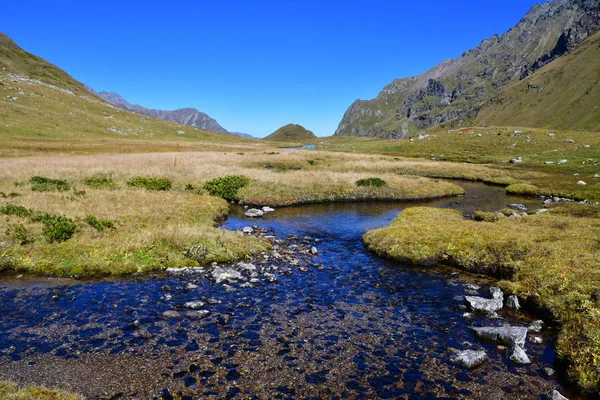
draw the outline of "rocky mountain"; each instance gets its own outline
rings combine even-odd
[[[264,138],[264,140],[277,141],[283,141],[300,142],[306,140],[315,139],[316,137],[314,133],[300,125],[294,124],[288,124],[278,129],[274,132],[268,136]]]
[[[228,132],[234,135],[250,139],[257,139],[256,137],[250,134],[239,132]]]
[[[422,74],[417,76],[395,80],[384,88],[374,100],[356,100],[346,112],[335,133],[344,136],[378,136],[390,138],[402,138],[421,130],[452,120],[457,126],[471,121],[476,117],[479,106],[493,98],[504,88],[527,77],[559,57],[570,52],[600,28],[600,0],[554,0],[549,2],[535,5],[519,23],[501,36],[496,35],[482,41],[479,46],[464,53],[461,57],[443,62]]]
[[[139,105],[132,104],[116,93],[103,91],[97,92],[88,87],[86,88],[104,99],[116,107],[154,118],[160,119],[173,122],[203,130],[221,133],[230,133],[218,124],[218,122],[204,113],[192,108],[184,108],[171,111],[165,110],[150,109]]]
[[[531,75],[506,87],[497,95],[477,109],[477,117],[472,125],[535,127],[568,130],[599,131],[600,125],[600,32],[597,32],[567,54],[544,66]]]

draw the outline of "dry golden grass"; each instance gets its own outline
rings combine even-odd
[[[22,388],[11,382],[4,381],[0,381],[0,399],[5,400],[79,400],[83,400],[84,397],[80,395],[69,393],[59,390],[54,390],[43,388],[26,387]]]

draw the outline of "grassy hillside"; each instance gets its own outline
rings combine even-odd
[[[198,130],[190,127],[146,117],[116,108],[86,90],[83,85],[72,78],[66,72],[42,59],[23,50],[4,34],[0,34],[0,122],[0,136],[11,137],[60,138],[85,138],[104,139],[127,138],[178,141],[241,142],[245,140],[234,136]]]
[[[577,130],[600,131],[600,31],[589,38],[573,52],[552,62],[525,79],[509,86],[482,108],[475,121],[475,125],[485,124],[498,126],[503,125]]]
[[[284,142],[288,141],[295,142],[299,142],[316,138],[313,132],[307,129],[300,125],[294,124],[289,124],[280,128],[268,136],[263,139],[265,140],[276,141],[280,141]]]

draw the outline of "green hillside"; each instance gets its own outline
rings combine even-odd
[[[143,116],[116,108],[86,90],[81,83],[75,80],[64,71],[41,58],[24,51],[7,36],[0,33],[0,122],[0,136],[9,137],[113,139],[119,138],[188,141],[233,142],[246,140],[235,136],[203,131],[190,127]]]
[[[572,52],[552,62],[525,79],[515,83],[506,88],[495,98],[482,107],[475,121],[475,125],[484,124],[498,126],[508,125],[545,128],[596,131],[600,128],[600,31],[589,38]]]
[[[288,124],[278,129],[274,132],[268,136],[264,138],[264,140],[277,141],[281,141],[283,142],[288,141],[297,142],[306,140],[315,139],[316,137],[312,131],[308,130],[301,125],[293,124]]]

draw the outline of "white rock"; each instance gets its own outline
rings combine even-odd
[[[543,322],[542,320],[537,320],[533,322],[528,326],[528,330],[536,333],[541,331],[544,323]]]
[[[451,357],[451,361],[462,365],[467,368],[473,368],[480,365],[487,360],[487,356],[485,352],[486,351],[464,350]]]
[[[577,182],[577,185],[587,185],[586,182],[585,182],[582,180],[581,180]]]
[[[568,398],[567,398],[560,393],[559,391],[555,390],[552,391],[552,392],[548,394],[548,398],[551,400],[568,400]]]
[[[264,213],[273,212],[275,211],[275,209],[268,206],[264,206],[263,208],[262,206],[262,210]]]
[[[242,232],[245,233],[250,234],[254,232],[254,229],[251,227],[247,226],[242,229]]]
[[[525,352],[521,347],[517,345],[513,345],[509,351],[508,352],[508,356],[511,361],[518,364],[530,364],[531,362],[529,358]]]
[[[497,341],[503,344],[512,346],[513,345],[524,347],[527,334],[529,328],[514,326],[506,326],[502,327],[474,327],[472,328],[475,332],[477,336],[490,340]]]
[[[538,214],[543,214],[548,212],[549,210],[545,208],[541,208],[543,209],[539,209],[536,213],[536,214],[540,215]]]
[[[261,217],[265,214],[264,213],[262,210],[251,208],[245,212],[245,216],[248,217],[252,218]]]
[[[511,295],[507,298],[506,302],[506,306],[509,308],[516,309],[516,310],[520,309],[520,305],[517,296],[513,295]]]
[[[189,301],[191,302],[186,302],[184,305],[185,308],[193,309],[195,310],[200,309],[205,306],[205,303],[201,301]]]
[[[557,163],[557,165],[560,165],[565,163],[569,160],[563,159],[561,161],[560,159]]]

